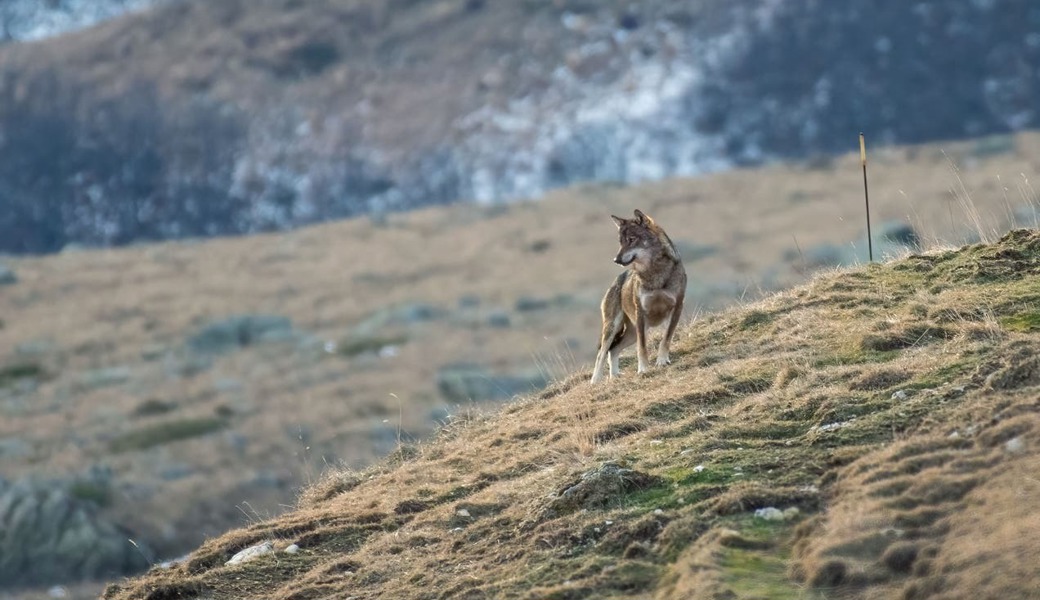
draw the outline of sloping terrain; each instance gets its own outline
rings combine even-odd
[[[14,41],[29,40],[37,40],[88,27],[119,16],[129,11],[139,11],[154,5],[161,0],[50,0],[46,2],[40,2],[33,0],[7,0],[0,7],[0,44]]]
[[[916,2],[888,0],[864,7],[810,0],[587,1],[379,0],[183,0],[40,43],[10,44],[0,50],[0,247],[10,252],[54,252],[73,242],[101,247],[134,241],[270,231],[334,218],[459,201],[495,202],[540,196],[550,189],[587,181],[632,183],[845,151],[859,130],[887,143],[913,143],[1016,131],[1037,125],[1033,102],[1040,56],[1035,34],[1040,8],[1029,0]]]
[[[0,472],[12,482],[28,476],[52,478],[61,484],[53,497],[74,497],[125,530],[151,560],[171,559],[243,522],[274,517],[295,500],[296,490],[330,467],[365,468],[403,443],[427,438],[439,423],[484,404],[527,393],[578,370],[595,356],[600,294],[615,275],[616,232],[608,216],[641,208],[657,218],[679,245],[690,274],[687,317],[806,281],[813,271],[866,261],[858,156],[846,156],[828,163],[741,171],[639,186],[580,186],[560,191],[541,201],[494,208],[448,207],[333,223],[285,234],[138,246],[102,251],[69,251],[51,257],[4,259],[15,281],[0,287]],[[1035,226],[1034,163],[1039,136],[1024,134],[1011,138],[988,138],[944,145],[885,149],[872,153],[872,196],[878,254],[905,251],[899,243],[881,243],[879,231],[912,228],[927,247],[973,238],[996,239],[1009,226]]]
[[[458,415],[432,443],[401,444],[390,458],[367,471],[334,473],[304,493],[296,510],[208,541],[182,562],[109,587],[105,598],[507,598],[951,598],[1026,597],[1039,588],[1035,474],[1040,438],[1038,351],[1040,347],[1040,233],[1018,229],[991,245],[976,245],[815,278],[808,284],[682,328],[670,367],[592,387],[583,371],[495,413]],[[267,541],[274,551],[249,561],[225,565],[237,552]]]

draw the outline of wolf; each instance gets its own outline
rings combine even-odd
[[[667,330],[659,345],[656,364],[661,367],[670,363],[670,344],[683,309],[687,278],[680,255],[664,230],[652,218],[636,208],[633,220],[610,215],[618,228],[620,249],[613,262],[628,268],[617,276],[612,286],[608,289],[601,302],[602,330],[599,347],[591,382],[596,383],[602,380],[608,359],[612,378],[619,375],[619,353],[633,343],[637,343],[638,373],[645,373],[650,368],[646,345],[648,328],[659,325],[667,320]]]

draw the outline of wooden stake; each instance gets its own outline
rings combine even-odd
[[[865,197],[867,230],[869,259],[873,263],[872,235],[871,230],[867,170],[867,158],[864,133],[860,132],[859,136],[860,152],[863,175]]]

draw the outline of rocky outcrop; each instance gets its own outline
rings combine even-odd
[[[0,588],[27,585],[48,585],[64,582],[110,578],[142,570],[149,565],[149,551],[139,542],[132,542],[130,534],[100,516],[93,502],[75,497],[65,483],[27,480],[11,483],[0,480]]]
[[[627,3],[568,0],[540,3],[444,2],[436,12],[416,2],[342,3],[315,0],[290,11],[270,3],[186,2],[101,27],[107,33],[35,52],[12,45],[0,53],[0,205],[10,217],[0,222],[0,250],[22,252],[55,251],[67,243],[122,244],[139,239],[245,233],[292,227],[317,221],[464,200],[492,203],[542,195],[549,189],[584,181],[639,182],[785,158],[801,158],[853,150],[860,130],[874,142],[909,143],[1027,129],[1040,123],[1033,101],[1040,79],[1040,5],[1024,0],[839,3],[816,0],[745,0],[685,7],[661,0]],[[196,38],[252,39],[251,22],[283,22],[283,43],[254,47],[248,43],[207,46]],[[103,69],[113,44],[134,55],[123,70]],[[96,98],[97,89],[127,90],[114,98]],[[167,73],[176,59],[178,78],[157,80],[155,73]],[[104,113],[107,119],[77,121],[74,115]],[[154,49],[134,43],[139,38],[155,39]],[[499,31],[492,46],[484,32]]]
[[[267,342],[292,341],[296,335],[291,322],[288,318],[276,315],[235,315],[223,319],[215,320],[205,325],[187,340],[187,347],[195,352],[210,354],[223,354],[255,344]]]

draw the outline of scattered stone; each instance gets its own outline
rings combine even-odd
[[[531,312],[544,310],[550,308],[550,301],[545,299],[525,296],[521,296],[515,303],[514,308],[519,312]]]
[[[1020,437],[1016,437],[1009,440],[1005,443],[1005,450],[1012,454],[1019,454],[1025,450],[1025,444],[1024,440]]]
[[[698,473],[703,472],[705,469],[704,465],[698,465],[693,468],[693,472]]]
[[[0,286],[17,284],[18,279],[14,271],[0,262]]]
[[[260,343],[290,341],[296,340],[297,334],[288,318],[275,315],[238,315],[211,322],[204,326],[187,340],[188,348],[199,353],[222,354]]]
[[[816,425],[815,429],[821,432],[828,432],[840,429],[850,424],[847,422],[836,422],[817,426]]]
[[[120,385],[130,380],[132,375],[130,368],[126,367],[112,367],[110,368],[97,369],[85,372],[78,377],[78,384],[84,388],[91,389],[96,389]]]
[[[411,324],[430,321],[447,316],[447,311],[432,305],[424,303],[415,303],[402,306],[395,310],[393,316],[393,321],[405,324]]]
[[[904,390],[898,390],[892,394],[891,399],[898,401],[904,401],[908,399],[908,393]]]
[[[463,517],[466,518],[471,517],[471,516],[470,512],[466,509],[459,509],[456,513],[459,517]]]
[[[801,513],[800,509],[796,507],[790,507],[783,510],[783,515],[785,520],[791,520],[797,518]]]
[[[509,328],[511,325],[511,319],[509,314],[504,311],[493,311],[488,315],[487,320],[489,326],[495,328]]]
[[[291,544],[285,548],[284,551],[287,554],[296,554],[298,553],[300,549],[298,545],[296,544]]]
[[[663,515],[664,513],[664,511],[662,509],[658,508],[653,511],[653,514],[658,515]]]
[[[267,541],[245,549],[233,555],[231,559],[226,562],[225,565],[234,565],[244,563],[274,552],[274,544],[270,541]]]
[[[785,521],[784,512],[774,507],[767,507],[765,508],[757,509],[754,514],[756,518],[768,521]]]

